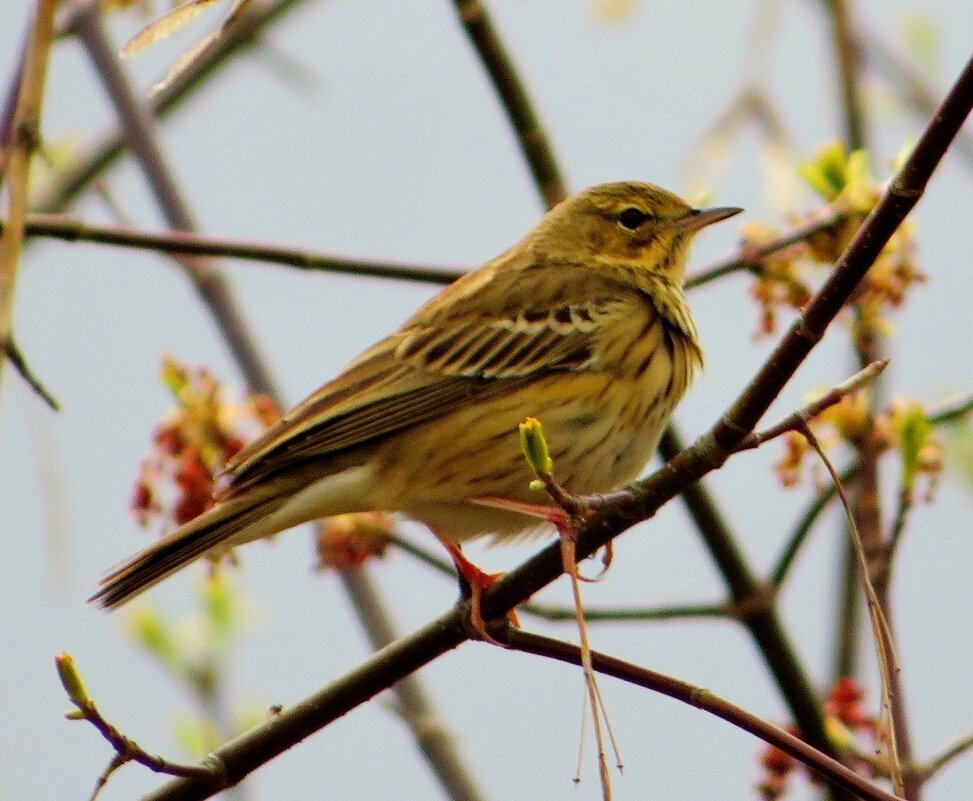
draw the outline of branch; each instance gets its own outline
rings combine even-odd
[[[875,646],[882,675],[883,695],[891,718],[889,738],[893,787],[914,801],[919,797],[919,785],[910,785],[903,789],[900,762],[911,763],[912,747],[904,696],[901,690],[898,669],[894,664],[893,642],[887,583],[883,582],[876,595],[864,554],[892,554],[883,530],[882,492],[878,462],[882,451],[875,433],[875,414],[882,402],[882,387],[880,382],[872,394],[866,425],[866,433],[859,443],[859,475],[853,515],[849,509],[849,530],[864,587],[876,640]],[[859,42],[855,34],[846,0],[825,0],[833,30],[848,150],[865,150],[868,146],[861,85],[861,67]],[[852,555],[846,551],[841,577],[845,583],[838,623],[837,674],[850,675],[855,663],[858,595],[852,588],[854,576],[849,563]],[[859,367],[883,355],[886,345],[882,332],[874,325],[854,325],[853,343]],[[818,449],[830,472],[834,472],[824,453]],[[904,514],[896,518],[904,524]]]
[[[455,742],[440,713],[429,698],[423,685],[416,674],[410,672],[395,685],[396,710],[443,787],[448,798],[458,801],[480,801],[482,794],[477,782],[458,755]],[[372,649],[377,652],[397,639],[398,635],[386,610],[386,605],[380,596],[370,573],[361,569],[338,571],[347,596],[352,599]]]
[[[41,140],[40,120],[50,52],[53,39],[53,22],[56,0],[37,0],[17,89],[16,100],[10,120],[11,129],[5,133],[0,164],[0,178],[6,173],[9,187],[8,219],[0,238],[0,372],[8,356],[30,386],[56,411],[57,405],[28,368],[21,352],[14,343],[13,324],[13,307],[17,273],[24,233],[24,222],[28,204],[28,188],[31,159]]]
[[[615,503],[603,507],[579,529],[577,555],[587,557],[630,526],[652,516],[664,503],[727,460],[735,447],[746,437],[834,319],[882,247],[920,197],[929,178],[973,104],[973,64],[971,60],[924,133],[914,151],[840,259],[836,270],[789,330],[765,364],[721,419],[691,447],[630,489],[612,494]],[[466,607],[445,614],[416,632],[388,645],[344,678],[293,708],[216,750],[212,756],[225,767],[229,782],[234,782],[334,719],[471,637]],[[557,578],[561,571],[561,550],[556,542],[489,587],[483,595],[483,612],[496,619]],[[152,800],[207,798],[208,788],[192,780],[176,779],[149,796]]]
[[[816,750],[797,737],[763,720],[705,689],[664,674],[594,651],[591,656],[596,671],[667,696],[712,714],[784,751],[830,782],[841,786],[861,798],[871,801],[893,801],[898,798],[868,781],[837,761]],[[580,664],[580,651],[577,646],[509,627],[499,639],[511,649],[575,665]]]
[[[208,236],[189,231],[156,232],[141,228],[97,225],[74,217],[39,213],[26,216],[24,234],[54,238],[71,242],[86,242],[190,256],[226,257],[252,261],[270,262],[306,271],[317,271],[434,284],[449,284],[465,274],[466,269],[429,265],[399,263],[352,258],[303,248]],[[686,280],[685,287],[691,289],[703,286],[727,275],[743,271],[758,273],[764,260],[778,252],[846,221],[845,212],[825,209],[821,218],[799,226],[780,236],[757,247],[745,247],[701,269]],[[0,219],[0,231],[6,223]]]
[[[665,621],[697,618],[724,618],[733,616],[732,610],[725,604],[690,604],[682,605],[647,607],[585,607],[585,617],[588,622],[605,622],[620,623],[654,621]],[[456,579],[456,570],[453,563],[402,536],[393,534],[388,540],[390,544],[452,580]],[[518,613],[553,622],[576,622],[576,611],[572,608],[558,605],[529,602],[518,606]]]
[[[945,153],[973,105],[973,60],[967,62],[962,73],[917,143],[915,149],[895,176],[838,261],[832,274],[798,317],[750,384],[700,444],[701,456],[716,459],[729,452],[747,435],[832,322],[889,239],[921,197],[930,177]]]
[[[104,226],[90,224],[80,219],[58,215],[34,214],[27,217],[25,231],[30,236],[45,236],[71,242],[81,241],[188,256],[226,257],[252,261],[271,262],[307,271],[322,271],[361,276],[437,284],[450,284],[464,274],[463,270],[431,265],[401,264],[349,258],[300,248],[207,236],[189,231],[156,232],[132,227]],[[0,220],[0,231],[6,224]]]
[[[806,223],[779,237],[756,247],[742,248],[738,253],[702,268],[687,278],[684,286],[687,290],[697,288],[730,274],[743,271],[759,273],[763,261],[778,252],[818,234],[844,223],[848,218],[847,212],[825,209],[820,219]]]
[[[593,553],[619,532],[653,515],[664,502],[722,464],[753,429],[776,396],[823,335],[889,238],[918,200],[934,170],[973,105],[973,61],[969,62],[914,149],[852,240],[829,279],[821,287],[747,387],[717,423],[690,448],[677,455],[664,468],[626,490],[606,496],[613,500],[582,528],[576,547],[580,559]],[[556,577],[559,566],[558,548],[551,547],[495,584],[484,596],[484,611],[493,614],[509,608]],[[733,593],[760,585],[749,575],[734,543],[726,539],[718,545],[730,551],[722,557],[738,570],[739,589],[734,586]],[[779,654],[768,652],[766,631],[755,631],[751,622],[751,631],[769,664],[779,663]],[[774,635],[791,651],[781,631],[769,630]],[[759,621],[766,630],[775,619],[764,617]]]
[[[172,228],[189,231],[195,228],[191,212],[183,199],[156,139],[153,121],[137,98],[102,27],[99,6],[87,6],[73,17],[73,30],[80,38],[102,84],[120,118],[127,143],[152,191],[167,222]],[[221,274],[208,263],[187,260],[181,262],[199,297],[218,321],[218,328],[227,346],[243,373],[252,391],[274,397],[271,376],[259,353],[236,301]]]
[[[414,671],[476,634],[470,624],[468,603],[463,603],[418,631],[391,643],[346,675],[311,697],[215,750],[207,759],[213,771],[204,784],[186,778],[171,782],[147,797],[147,801],[207,798],[224,787],[232,785],[257,768],[384,689],[393,686]],[[497,632],[506,627],[505,613],[557,578],[563,568],[560,545],[555,543],[484,591],[483,607],[494,619],[491,634],[506,636]],[[606,496],[591,496],[579,500],[597,513],[579,531],[578,550],[588,556],[631,525],[623,524],[612,530],[612,515],[619,519],[628,512],[628,502],[641,500],[633,492],[626,491]],[[674,472],[669,464],[639,484],[646,488],[670,481]],[[659,506],[694,480],[683,468],[666,498],[656,497]],[[221,787],[213,787],[214,781],[226,781]],[[752,620],[757,616],[747,614],[743,619]],[[792,417],[802,419],[796,412]]]
[[[858,150],[867,149],[867,142],[864,105],[861,90],[861,59],[858,40],[854,35],[854,28],[851,20],[848,0],[824,0],[831,27],[831,38],[835,48],[835,62],[838,82],[840,90],[846,144],[850,150]]]
[[[536,186],[546,207],[551,208],[567,196],[567,190],[550,143],[539,117],[509,55],[499,37],[482,2],[478,0],[453,0],[460,21],[492,82],[502,107],[515,134]]]
[[[54,660],[63,687],[76,710],[65,715],[70,720],[85,720],[92,724],[114,749],[115,754],[104,771],[99,777],[91,797],[93,801],[114,771],[128,762],[135,761],[155,772],[214,784],[219,782],[215,766],[186,765],[172,762],[147,752],[133,740],[127,737],[103,717],[93,700],[88,696],[70,653],[62,653]]]
[[[454,609],[411,634],[397,639],[371,656],[352,671],[318,692],[213,751],[205,760],[211,767],[213,781],[222,781],[222,787],[232,786],[259,767],[307,737],[416,671],[433,660],[464,642],[470,635],[466,625],[468,610]],[[212,784],[181,778],[164,785],[146,796],[142,801],[178,801],[211,797],[221,788],[213,789]]]
[[[734,614],[746,628],[799,728],[811,745],[833,757],[838,751],[828,738],[818,695],[773,605],[774,589],[761,580],[749,563],[711,495],[702,482],[688,481],[681,491],[681,498],[729,589]],[[671,425],[663,435],[659,452],[667,462],[678,458],[685,446]]]

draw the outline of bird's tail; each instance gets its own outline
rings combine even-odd
[[[116,608],[220,545],[238,544],[273,533],[256,524],[268,517],[281,502],[280,495],[268,494],[258,497],[252,491],[218,504],[146,548],[110,569],[100,582],[100,588],[87,600],[105,609]]]

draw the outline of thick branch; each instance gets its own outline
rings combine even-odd
[[[715,453],[730,450],[753,429],[761,416],[799,365],[822,336],[889,239],[921,197],[930,177],[966,118],[973,103],[973,61],[969,61],[935,116],[930,122],[909,158],[896,175],[837,263],[834,271],[791,327],[757,375],[719,423],[711,431]]]
[[[251,772],[302,740],[416,671],[424,665],[462,643],[468,636],[463,620],[469,613],[453,610],[410,635],[400,638],[374,654],[353,671],[293,707],[286,708],[277,715],[212,752],[202,764],[211,766],[213,781],[222,779],[226,787],[237,783]],[[214,789],[210,783],[187,779],[176,779],[147,795],[142,801],[186,801],[211,797],[222,788]]]

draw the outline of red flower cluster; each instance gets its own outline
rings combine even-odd
[[[865,712],[862,702],[865,696],[865,689],[851,677],[842,677],[835,682],[823,706],[829,738],[842,750],[856,752],[856,736],[863,734],[874,744],[879,734],[879,727],[876,719]],[[775,801],[783,796],[787,789],[789,777],[800,764],[795,759],[775,746],[769,746],[761,753],[760,762],[764,774],[757,787],[760,796],[767,801]],[[869,772],[871,766],[863,760],[855,760],[855,768]],[[815,774],[807,772],[808,779],[815,784],[821,782]],[[792,725],[786,729],[797,737],[801,735]]]
[[[211,505],[216,478],[225,463],[242,449],[246,439],[271,424],[279,415],[274,404],[263,396],[254,396],[240,404],[226,403],[220,383],[204,368],[190,370],[169,357],[164,357],[162,368],[163,380],[177,403],[153,434],[153,453],[142,463],[133,494],[132,510],[141,525],[146,526],[155,518],[161,516],[166,524],[180,525],[193,519]]]

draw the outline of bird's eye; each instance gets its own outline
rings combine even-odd
[[[650,218],[651,215],[635,207],[630,207],[625,209],[619,214],[618,219],[619,223],[627,229],[632,230],[636,229]]]

